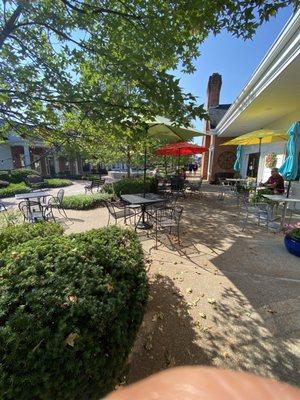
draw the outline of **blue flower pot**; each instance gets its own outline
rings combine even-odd
[[[286,235],[284,239],[284,242],[287,249],[290,253],[296,256],[300,257],[300,240],[298,240],[287,235]]]

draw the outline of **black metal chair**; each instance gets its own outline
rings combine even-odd
[[[189,194],[194,195],[198,194],[202,195],[201,189],[202,189],[203,178],[200,178],[200,180],[195,182],[189,183],[188,187],[187,189]]]
[[[51,218],[55,220],[55,218],[53,212],[53,208],[57,209],[60,215],[65,218],[68,219],[68,217],[65,210],[63,206],[64,190],[65,189],[61,189],[57,192],[57,196],[47,196],[45,197],[43,202],[40,203],[43,211],[44,218],[48,220],[49,219]]]
[[[158,240],[158,231],[161,230],[169,229],[169,233],[171,234],[172,228],[176,228],[178,243],[180,242],[180,221],[182,216],[183,210],[183,206],[177,206],[169,208],[164,208],[156,209],[154,213],[152,213],[150,217],[154,227],[155,231],[155,241],[156,243],[155,248],[157,248]]]
[[[126,224],[127,218],[133,216],[135,216],[135,212],[127,207],[123,204],[117,201],[116,202],[110,201],[104,201],[104,203],[108,211],[109,215],[108,221],[107,225],[109,225],[111,216],[114,220],[115,224],[117,224],[118,220],[123,219],[125,224]]]
[[[91,181],[89,184],[88,184],[84,186],[85,192],[86,195],[88,192],[93,193],[93,191],[95,188],[97,192],[101,191],[105,184],[105,181],[100,179],[98,180],[99,179]]]
[[[4,212],[8,210],[7,209],[4,204],[0,201],[0,212]]]
[[[38,207],[37,207],[36,203],[31,203],[28,201],[23,201],[19,203],[18,207],[22,214],[24,219],[24,222],[29,222],[33,223],[44,220],[44,215],[43,210],[42,210]]]

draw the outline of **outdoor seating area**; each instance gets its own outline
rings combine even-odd
[[[4,1],[0,2],[0,287],[0,400],[203,400],[207,399],[300,400],[300,307],[300,2],[296,0],[267,2],[259,1],[120,1],[68,0]]]

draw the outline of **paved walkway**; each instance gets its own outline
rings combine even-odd
[[[205,364],[247,371],[293,383],[299,383],[300,329],[300,260],[285,251],[282,234],[267,233],[265,229],[249,224],[244,234],[241,230],[241,223],[237,217],[236,205],[228,199],[222,202],[217,200],[216,189],[209,186],[205,196],[185,199],[182,226],[182,241],[179,245],[174,237],[161,236],[162,244],[158,250],[154,250],[154,240],[143,232],[139,233],[145,251],[151,286],[149,301],[143,324],[130,359],[129,382],[135,381],[167,367],[186,364]],[[77,232],[106,225],[108,217],[106,209],[100,209],[79,212],[67,211],[70,218],[65,225],[66,233]]]

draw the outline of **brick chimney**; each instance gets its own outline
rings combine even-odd
[[[211,107],[219,105],[220,94],[222,83],[222,79],[221,75],[217,73],[213,73],[209,78],[207,89],[207,106],[206,104],[207,111]],[[203,152],[201,169],[201,173],[204,179],[208,179],[208,171],[209,153],[208,152],[204,153]],[[213,142],[215,138],[211,136],[206,136],[203,140],[203,144],[206,148],[210,148],[210,147]],[[205,131],[208,132],[210,131],[210,122],[206,120],[205,125]]]
[[[220,92],[222,84],[222,79],[221,75],[217,73],[213,73],[209,78],[207,89],[207,110],[209,107],[218,106],[219,104]]]

